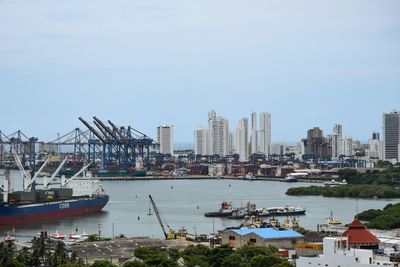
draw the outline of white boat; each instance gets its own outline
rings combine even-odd
[[[61,234],[57,231],[59,230],[55,231],[57,232],[51,233],[50,238],[51,239],[58,241],[61,241],[65,239],[67,237],[63,234]]]
[[[287,174],[283,180],[285,182],[297,182],[297,178],[295,176],[288,174],[288,176]]]
[[[13,243],[15,241],[15,237],[11,236],[8,232],[6,237],[4,237],[4,242],[7,243]]]
[[[244,180],[251,180],[249,181],[259,180],[259,178],[257,178],[257,177],[252,174],[254,173],[249,173],[245,176],[240,177]]]

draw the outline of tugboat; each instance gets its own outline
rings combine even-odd
[[[327,218],[327,223],[328,225],[335,226],[342,225],[342,222],[339,220],[333,217],[333,212],[331,211],[330,217]]]
[[[207,212],[204,214],[206,218],[207,217],[226,217],[231,216],[233,211],[231,202],[224,201],[221,203],[221,207],[218,211],[214,212]]]

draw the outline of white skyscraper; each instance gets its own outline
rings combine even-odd
[[[251,137],[251,154],[254,154],[258,152],[258,148],[257,131],[257,114],[256,112],[252,112],[251,117],[251,124],[252,128]]]
[[[209,113],[209,122],[208,120],[209,126],[209,150],[210,154],[217,154],[221,156],[224,156],[228,154],[229,144],[229,124],[228,120],[221,117],[217,117],[216,112],[212,109]]]
[[[383,114],[383,144],[384,160],[390,160],[399,161],[400,159],[400,112],[396,111],[391,112]]]
[[[242,118],[239,122],[235,132],[235,151],[240,157],[240,161],[247,161],[248,159],[248,118]]]
[[[208,149],[209,147],[209,132],[208,128],[204,127],[200,127],[195,130],[194,135],[195,150],[195,154],[204,155],[208,155],[209,153]]]
[[[270,150],[271,142],[271,114],[266,112],[262,112],[264,113],[260,113],[260,117],[259,136],[259,151],[264,154],[269,155],[271,154]]]
[[[340,155],[345,154],[343,153],[342,142],[342,125],[339,124],[335,124],[333,128],[333,132],[331,136],[332,138],[332,158],[336,159],[339,158]]]
[[[174,151],[174,147],[173,142],[174,144],[173,129],[173,125],[163,125],[157,127],[157,138],[158,142],[160,145],[160,153],[165,154],[169,154],[173,155]]]
[[[352,156],[353,154],[353,138],[349,136],[346,136],[341,139],[342,141],[343,155],[348,156]]]

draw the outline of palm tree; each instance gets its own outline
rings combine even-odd
[[[15,248],[14,244],[10,243],[1,242],[0,245],[0,266],[13,266],[14,260]]]

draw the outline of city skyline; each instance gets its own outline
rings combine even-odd
[[[156,139],[156,126],[166,124],[174,125],[175,140],[181,142],[193,142],[193,131],[209,109],[213,109],[234,124],[243,116],[250,117],[251,111],[272,113],[272,142],[295,142],[304,137],[307,129],[318,126],[326,132],[336,123],[342,124],[346,134],[367,142],[372,131],[382,132],[381,114],[400,108],[400,37],[397,30],[400,26],[398,12],[400,5],[399,1],[337,1],[333,4],[319,1],[298,1],[289,5],[271,1],[257,1],[250,5],[246,2],[212,1],[190,2],[114,1],[112,5],[100,0],[95,4],[78,1],[59,1],[56,6],[50,1],[43,1],[40,5],[27,1],[16,2],[4,1],[0,3],[0,88],[2,95],[0,130],[7,134],[20,129],[28,135],[50,140],[77,127],[84,128],[78,117],[89,119],[95,116],[114,121],[120,125],[130,125]]]

